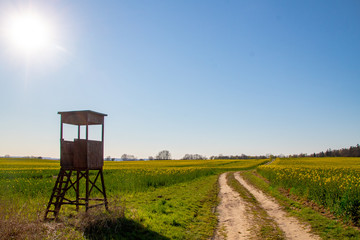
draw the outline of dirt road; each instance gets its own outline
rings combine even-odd
[[[240,197],[240,195],[227,184],[226,177],[227,172],[219,176],[219,181],[220,189],[219,196],[221,200],[217,209],[218,213],[218,220],[219,222],[217,230],[214,237],[215,240],[226,239],[230,240],[237,239],[257,239],[256,235],[252,231],[256,222],[253,217],[256,212],[251,212],[246,201]],[[310,233],[310,227],[301,223],[295,218],[288,215],[276,201],[251,185],[242,178],[239,173],[235,173],[235,179],[254,196],[260,205],[277,224],[284,233],[286,239],[299,239],[313,240],[321,239],[317,236]]]
[[[250,239],[251,234],[250,230],[252,222],[251,215],[247,214],[248,210],[245,202],[236,191],[234,191],[231,187],[227,185],[226,180],[226,173],[222,173],[219,178],[220,189],[219,196],[221,201],[217,209],[219,215],[218,222],[218,227],[214,238],[215,240],[226,239]]]

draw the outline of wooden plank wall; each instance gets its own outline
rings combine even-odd
[[[61,154],[60,163],[61,167],[67,168],[71,168],[73,167],[74,153],[74,142],[70,141],[64,141],[64,139],[61,143]]]
[[[101,169],[103,166],[103,145],[101,141],[96,141],[88,140],[88,163],[88,168],[91,169]]]

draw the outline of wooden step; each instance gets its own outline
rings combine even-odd
[[[64,196],[64,194],[59,194],[61,195],[54,195],[54,197],[59,198]]]

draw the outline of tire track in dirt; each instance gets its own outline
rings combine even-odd
[[[251,218],[251,214],[248,213],[246,203],[240,196],[240,195],[229,186],[228,186],[226,177],[227,173],[222,173],[219,178],[219,183],[220,187],[219,196],[221,200],[217,208],[218,216],[218,226],[215,234],[213,240],[232,239],[250,239],[251,236],[250,229],[252,225]]]
[[[287,239],[297,239],[316,240],[321,238],[311,233],[310,232],[310,227],[301,223],[294,217],[289,216],[275,200],[270,198],[261,191],[256,188],[248,183],[240,176],[238,171],[235,175],[235,179],[241,183],[257,200],[261,205],[267,212],[269,216],[275,220],[282,231],[284,232]],[[239,238],[229,238],[227,239],[241,239]]]

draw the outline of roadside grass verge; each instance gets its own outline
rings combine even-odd
[[[227,184],[239,194],[245,201],[250,209],[249,213],[254,217],[254,227],[250,230],[259,238],[257,239],[261,239],[276,240],[285,239],[285,236],[276,223],[267,213],[260,205],[260,204],[252,194],[235,179],[234,172],[231,172],[226,175],[227,180]]]
[[[197,179],[189,182],[181,183],[168,187],[145,193],[138,193],[126,195],[122,198],[126,201],[126,209],[125,216],[138,222],[148,229],[171,239],[208,239],[212,237],[217,224],[217,219],[215,209],[218,204],[218,197],[217,199],[218,190],[217,175]]]
[[[313,232],[317,234],[323,239],[360,239],[360,231],[352,227],[347,226],[336,219],[331,219],[325,216],[309,207],[305,206],[298,202],[285,196],[285,195],[281,193],[281,189],[273,186],[261,176],[257,175],[255,171],[247,171],[245,172],[241,172],[241,176],[242,176],[248,181],[255,186],[266,193],[276,198],[281,205],[292,215],[305,222],[309,223],[311,227]]]
[[[161,240],[170,239],[210,239],[213,235],[217,223],[217,219],[215,209],[218,204],[218,200],[217,196],[218,190],[217,176],[213,175],[192,180],[185,183],[181,183],[144,192],[127,193],[117,196],[111,197],[110,210],[109,214],[102,208],[91,210],[87,213],[81,213],[77,215],[69,208],[64,211],[60,218],[63,227],[68,234],[72,233],[73,237],[77,237],[74,231],[79,234],[83,233],[86,239],[157,239]],[[61,237],[61,232],[57,231],[57,235]]]

